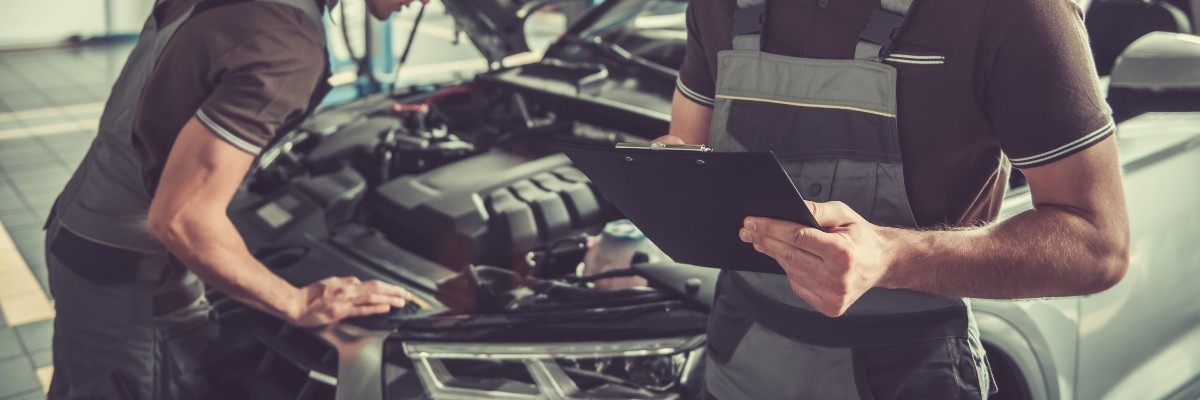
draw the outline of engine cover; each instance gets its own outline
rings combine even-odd
[[[524,255],[539,244],[604,221],[607,206],[602,203],[586,177],[571,165],[568,158],[561,154],[531,159],[514,152],[495,150],[423,174],[405,176],[380,185],[369,200],[379,216],[374,223],[401,245],[442,265],[458,270],[470,264],[484,264],[514,268],[524,265]]]

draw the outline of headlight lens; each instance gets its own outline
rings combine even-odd
[[[703,357],[704,335],[698,336],[628,341],[519,344],[502,343],[492,344],[410,342],[403,343],[403,348],[426,392],[433,399],[487,398],[638,399],[677,399]]]

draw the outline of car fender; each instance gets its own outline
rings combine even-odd
[[[973,300],[972,305],[975,320],[980,332],[981,341],[993,352],[998,351],[1012,360],[1034,400],[1069,399],[1073,397],[1073,391],[1077,335],[1077,326],[1074,312],[1077,308],[1077,299],[1065,300],[1024,302]],[[1004,390],[1003,382],[998,389]]]

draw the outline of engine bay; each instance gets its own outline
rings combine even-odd
[[[357,354],[381,353],[384,363],[366,367],[369,374],[383,374],[385,398],[477,398],[520,393],[528,395],[566,384],[585,397],[667,399],[694,397],[703,371],[704,333],[717,272],[673,264],[612,207],[558,149],[560,142],[609,146],[619,142],[645,141],[666,132],[675,72],[661,65],[677,65],[683,55],[683,38],[643,37],[662,32],[615,29],[585,40],[563,37],[538,63],[494,69],[463,82],[420,86],[364,98],[321,110],[264,150],[227,210],[251,252],[271,270],[298,287],[335,275],[382,280],[407,288],[418,300],[386,314],[352,319],[345,325],[387,335],[379,348],[354,350]],[[210,293],[225,328],[221,372],[214,377],[231,388],[230,397],[281,398],[329,398],[347,362],[329,342]],[[465,359],[435,350],[445,343],[476,343],[480,355]],[[558,354],[568,349],[581,353],[554,361],[540,359],[543,352]],[[517,362],[479,359],[503,352]],[[541,376],[549,371],[555,376],[551,385]],[[420,388],[440,387],[435,395]]]
[[[515,300],[517,288],[596,290],[596,283],[584,276],[584,257],[607,223],[621,219],[620,213],[604,201],[587,179],[556,147],[563,142],[609,145],[624,141],[643,141],[661,131],[651,123],[644,137],[611,127],[638,125],[642,116],[609,118],[607,126],[574,118],[576,105],[544,101],[508,84],[495,84],[496,76],[525,73],[526,79],[558,79],[557,62],[544,65],[520,67],[483,75],[472,82],[416,88],[410,93],[367,98],[321,112],[266,151],[231,205],[230,213],[254,255],[283,276],[296,264],[319,258],[320,251],[347,254],[357,261],[375,265],[432,296],[429,301],[461,314],[500,310],[486,305]]]

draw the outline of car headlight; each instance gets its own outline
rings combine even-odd
[[[411,372],[418,377],[426,395],[433,399],[469,399],[492,398],[517,399],[677,399],[699,374],[697,369],[704,357],[705,336],[699,336],[607,342],[540,343],[534,344],[500,343],[495,344],[410,342],[403,343],[403,352],[411,362]]]

